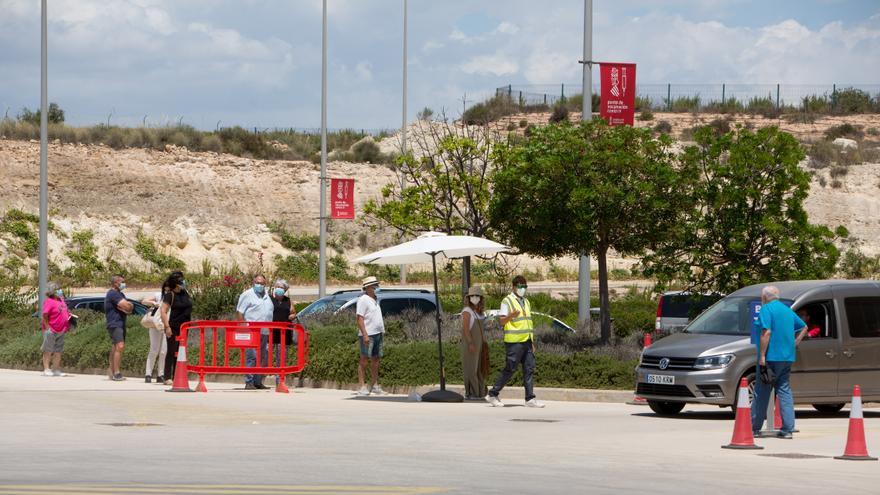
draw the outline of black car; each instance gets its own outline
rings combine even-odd
[[[89,310],[104,313],[104,296],[73,296],[65,299],[67,305],[70,310]],[[137,315],[144,315],[150,308],[138,301],[128,298],[126,299],[134,305],[132,314]]]
[[[377,300],[382,311],[383,317],[397,316],[410,311],[418,313],[434,313],[436,306],[435,297],[432,291],[417,289],[383,289],[377,295]],[[315,301],[301,310],[298,314],[298,320],[303,323],[316,316],[323,314],[327,315],[342,314],[350,311],[353,316],[356,304],[356,299],[364,292],[360,290],[342,290],[326,296]]]

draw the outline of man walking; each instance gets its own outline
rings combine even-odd
[[[364,279],[362,288],[364,292],[359,298],[356,305],[357,325],[359,331],[360,351],[360,358],[358,368],[359,396],[366,396],[371,394],[380,395],[385,394],[378,382],[379,365],[383,350],[384,324],[380,306],[377,301],[377,293],[379,289],[379,283],[376,277],[371,276]],[[367,388],[365,384],[365,369],[369,363],[371,374],[371,388]]]
[[[537,400],[534,393],[533,376],[535,368],[533,322],[531,316],[530,302],[526,299],[527,281],[523,276],[519,275],[512,280],[513,292],[507,295],[503,300],[498,314],[500,322],[503,326],[503,331],[506,355],[505,366],[486,398],[493,407],[505,407],[498,396],[518,367],[522,365],[525,394],[525,406],[530,407],[542,408],[546,406]]]
[[[236,317],[237,321],[260,322],[271,322],[273,318],[274,306],[266,288],[266,278],[262,275],[256,275],[253,280],[253,286],[242,293],[239,298],[236,309],[237,313]],[[261,329],[260,344],[261,359],[260,366],[265,367],[268,362],[268,351],[269,329]],[[245,390],[270,388],[263,384],[263,375],[247,374],[245,378]],[[246,352],[246,367],[256,367],[256,349],[248,348]]]
[[[763,428],[771,389],[775,389],[779,401],[783,425],[778,437],[791,439],[795,424],[794,404],[790,384],[790,371],[796,356],[796,346],[803,338],[807,330],[806,324],[786,305],[779,301],[779,289],[774,286],[767,286],[762,289],[761,301],[762,305],[758,315],[758,321],[761,331],[758,347],[759,364],[755,381],[755,399],[752,405],[752,427],[754,432],[758,432]],[[764,377],[775,376],[775,383],[765,383]]]
[[[120,368],[126,334],[126,317],[133,311],[133,304],[127,300],[123,292],[126,286],[124,277],[120,275],[111,276],[110,287],[105,296],[104,305],[106,320],[106,327],[111,340],[111,348],[109,356],[110,373],[110,379],[114,381],[121,381],[125,379],[122,374]]]

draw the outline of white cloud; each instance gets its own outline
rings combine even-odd
[[[490,55],[482,55],[473,57],[460,67],[463,72],[468,74],[506,76],[516,74],[519,69],[518,63],[507,56],[498,53]]]
[[[360,81],[365,82],[371,81],[373,77],[372,71],[373,67],[371,63],[366,61],[362,61],[357,64],[355,68],[355,72],[356,76]]]
[[[464,33],[458,29],[454,29],[447,37],[451,40],[461,42],[467,42],[471,39]]]
[[[498,25],[494,31],[495,33],[510,34],[514,34],[518,33],[520,29],[517,25],[507,21],[503,21]]]
[[[427,52],[440,49],[446,46],[442,43],[436,41],[430,40],[423,45],[422,50],[425,52]]]

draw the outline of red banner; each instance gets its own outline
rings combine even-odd
[[[331,178],[331,219],[355,219],[354,198],[354,179],[339,179]]]
[[[600,63],[601,96],[600,115],[611,125],[633,125],[636,87],[636,64],[622,63]]]

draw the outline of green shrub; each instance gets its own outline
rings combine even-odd
[[[845,278],[850,279],[880,279],[880,256],[871,257],[856,250],[848,250],[840,259],[838,267],[839,274]]]
[[[386,160],[383,157],[379,147],[371,138],[366,138],[352,145],[351,151],[353,154],[354,161],[360,163],[382,163]]]
[[[862,130],[862,126],[854,125],[847,123],[838,125],[827,128],[824,134],[826,140],[833,141],[834,139],[842,137],[860,140],[864,135]]]
[[[713,119],[708,125],[713,131],[715,135],[719,137],[727,134],[731,131],[730,120],[729,118],[727,119]]]
[[[561,104],[555,106],[551,115],[549,118],[549,122],[554,123],[568,122],[569,112],[566,106]]]
[[[41,122],[41,109],[37,108],[34,112],[25,107],[21,111],[17,116],[19,121],[27,122],[36,126],[40,126]],[[48,123],[53,124],[60,124],[64,122],[65,118],[65,114],[64,112],[57,103],[50,103],[48,107],[47,118]]]
[[[308,234],[295,235],[287,230],[285,224],[282,222],[268,221],[266,224],[270,232],[279,236],[281,245],[287,249],[294,251],[307,251],[311,252],[319,250],[319,236]]]
[[[665,120],[660,120],[653,128],[654,131],[661,134],[671,134],[673,129],[671,123]]]
[[[802,99],[802,109],[805,114],[825,114],[830,113],[831,109],[830,100],[825,96],[810,95]]]
[[[765,97],[754,97],[750,98],[745,107],[745,111],[750,114],[756,114],[761,115],[767,118],[777,118],[780,114],[780,110],[777,109],[775,101],[769,96]]]
[[[175,270],[183,270],[186,264],[178,258],[171,255],[160,253],[155,243],[154,239],[139,231],[137,234],[134,250],[142,259],[155,265],[158,270],[164,272],[169,272]]]
[[[641,121],[649,121],[653,120],[654,116],[652,112],[649,110],[643,110],[640,114],[638,118]]]
[[[74,264],[65,271],[65,276],[70,277],[78,286],[84,286],[93,281],[104,273],[105,266],[98,257],[98,251],[93,241],[94,233],[90,230],[84,230],[80,231],[74,231],[71,235],[71,241],[70,248],[64,252],[69,259]]]
[[[880,111],[880,102],[874,101],[867,92],[853,88],[845,88],[836,92],[832,96],[832,105],[835,113],[844,114],[854,114],[871,113]]]
[[[497,120],[503,117],[520,112],[520,107],[512,98],[505,94],[498,94],[493,97],[485,101],[477,103],[466,110],[462,116],[462,121],[468,125],[484,125]]]
[[[669,111],[676,113],[696,112],[700,110],[701,106],[701,99],[699,94],[692,96],[681,96],[673,98],[671,102],[668,99],[664,99],[664,104]]]
[[[713,101],[707,104],[704,109],[709,112],[715,112],[725,114],[734,114],[743,112],[745,107],[735,98],[731,97],[721,101]]]

